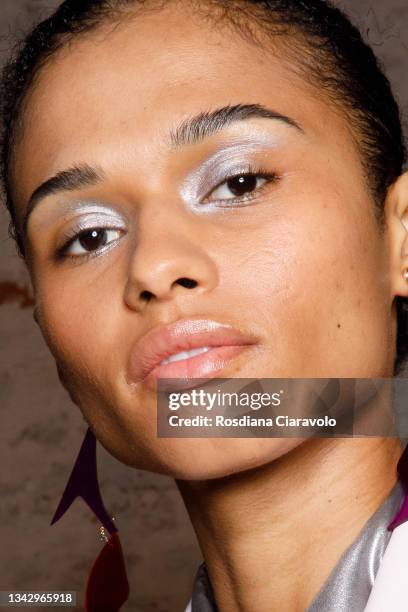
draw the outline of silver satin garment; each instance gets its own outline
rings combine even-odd
[[[363,612],[369,597],[379,565],[391,535],[387,527],[401,506],[404,494],[401,485],[397,483],[381,506],[372,516],[365,525],[357,538],[344,553],[319,592],[314,599],[306,612]],[[205,564],[203,563],[199,568],[194,581],[191,603],[191,612],[218,612]]]

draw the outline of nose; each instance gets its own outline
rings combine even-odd
[[[210,253],[209,246],[205,244],[202,232],[189,230],[181,225],[158,232],[150,231],[140,232],[137,241],[130,258],[127,282],[125,292],[125,303],[134,310],[141,311],[150,303],[175,301],[180,302],[189,297],[210,291],[217,285],[218,277],[216,264]]]

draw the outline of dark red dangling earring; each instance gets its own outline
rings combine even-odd
[[[88,428],[78,456],[57,509],[51,522],[51,526],[62,517],[77,497],[82,497],[102,525],[102,532],[106,529],[110,536],[101,552],[93,564],[87,581],[85,601],[85,612],[118,612],[129,596],[129,587],[124,558],[117,528],[105,509],[100,492],[97,475],[96,448],[96,439],[92,431]]]

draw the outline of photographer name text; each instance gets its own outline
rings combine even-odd
[[[189,418],[176,415],[171,415],[168,419],[169,425],[173,427],[270,427],[335,427],[337,423],[336,419],[326,416],[319,418],[292,418],[285,415],[279,415],[273,418],[268,418],[256,417],[245,415],[238,417],[226,417],[219,415],[212,417],[202,415],[198,415]]]

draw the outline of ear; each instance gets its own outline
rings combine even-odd
[[[386,226],[388,231],[390,262],[390,286],[393,296],[397,296],[408,297],[408,171],[399,177],[388,190],[384,210]]]

